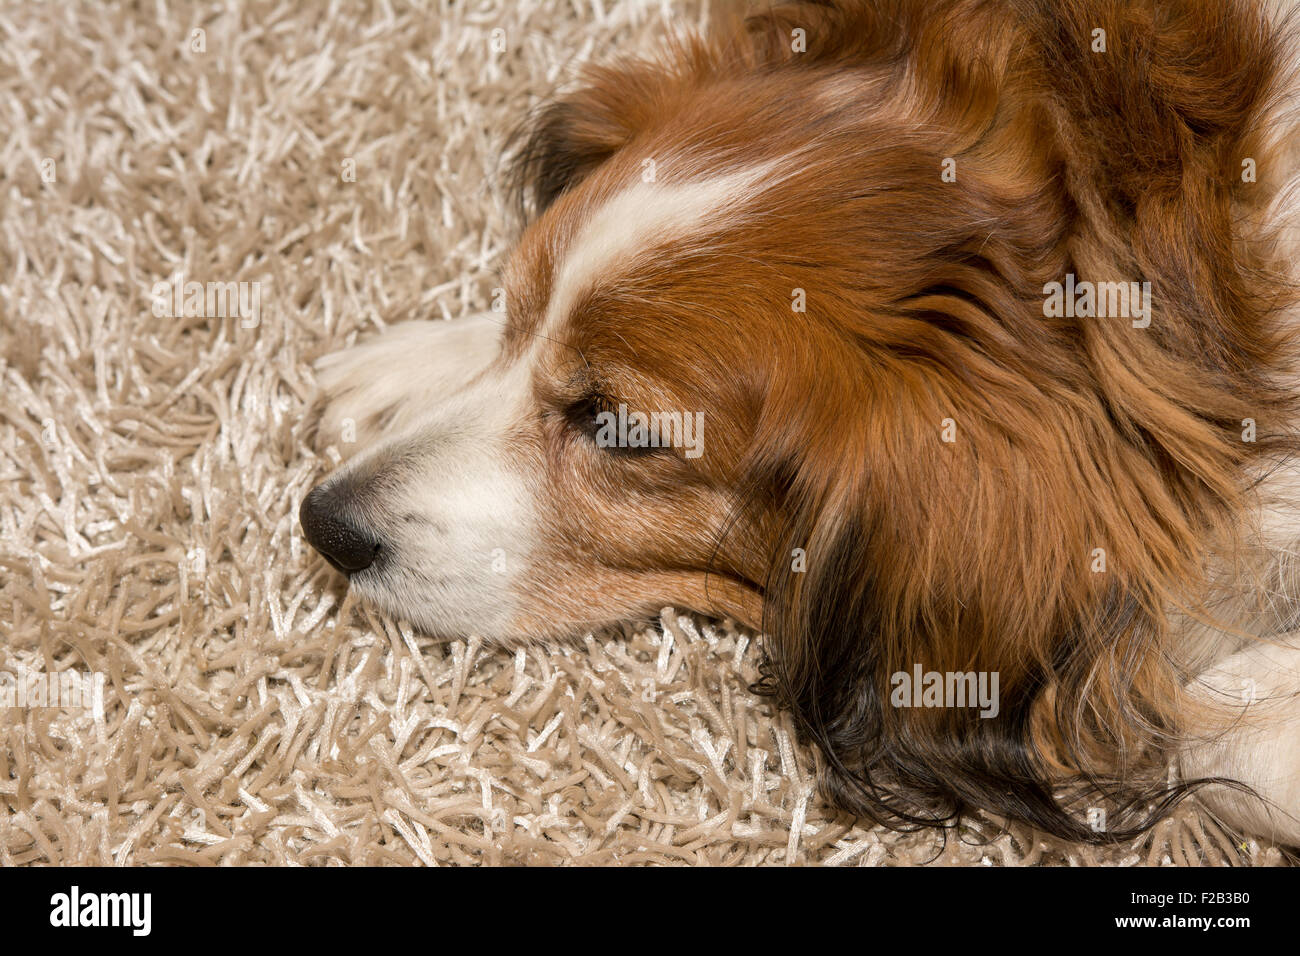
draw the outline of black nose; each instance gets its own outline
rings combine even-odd
[[[380,542],[349,519],[337,493],[319,485],[305,497],[300,508],[300,524],[309,543],[340,571],[350,574],[370,567],[381,550]]]

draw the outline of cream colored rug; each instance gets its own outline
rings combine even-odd
[[[338,456],[312,450],[313,359],[408,317],[456,317],[486,307],[513,230],[502,191],[501,145],[526,111],[584,59],[653,46],[664,32],[700,21],[694,6],[601,0],[433,3],[420,11],[385,2],[107,4],[20,0],[0,7],[0,691],[16,705],[0,711],[0,863],[194,864],[705,863],[778,864],[1279,863],[1277,849],[1232,843],[1188,808],[1135,844],[1098,851],[1064,846],[1017,827],[988,843],[979,824],[948,840],[858,826],[827,811],[812,792],[813,759],[745,685],[757,677],[754,638],[666,610],[658,627],[555,649],[496,651],[473,640],[440,646],[348,601],[342,580],[305,546],[296,526],[297,503]],[[240,315],[173,298],[171,282],[249,284]],[[102,706],[47,706],[71,688],[46,681],[55,672],[103,674]]]

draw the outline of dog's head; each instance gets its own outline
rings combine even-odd
[[[1266,273],[1266,249],[1240,249],[1234,218],[1264,201],[1241,185],[1239,156],[1268,154],[1248,123],[1266,96],[1274,52],[1247,13],[1221,17],[1222,0],[1183,3],[1198,16],[1162,19],[1139,3],[875,3],[793,4],[675,47],[662,59],[591,70],[580,89],[543,109],[522,143],[515,168],[532,218],[505,270],[505,303],[492,353],[448,402],[404,411],[402,426],[315,491],[303,513],[363,596],[433,632],[506,639],[560,637],[676,604],[764,629],[771,686],[827,756],[839,801],[888,821],[941,822],[967,806],[991,807],[1081,839],[1096,836],[1069,815],[1051,785],[1080,771],[1099,779],[1172,728],[1167,706],[1177,684],[1167,652],[1166,607],[1200,593],[1205,548],[1237,515],[1243,472],[1268,444],[1241,442],[1242,419],[1277,423],[1288,406],[1268,378],[1281,353],[1270,301],[1251,272]],[[1000,714],[890,706],[892,674],[928,671],[998,673]],[[1084,317],[1045,308],[1045,289],[1067,278],[1150,283],[1155,316]],[[402,354],[390,374],[417,381],[427,357]],[[1213,52],[1177,72],[1160,58],[1188,48]],[[1109,30],[1110,52],[1094,53],[1095,29]]]

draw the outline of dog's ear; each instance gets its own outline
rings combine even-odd
[[[741,9],[722,10],[708,38],[665,36],[665,50],[658,60],[629,58],[610,65],[588,67],[583,71],[574,90],[543,103],[514,134],[508,146],[511,190],[525,221],[545,211],[565,192],[577,185],[659,119],[675,114],[679,95],[704,80],[733,78],[739,71],[771,69],[784,63],[874,59],[891,55],[901,29],[900,17],[921,18],[925,13],[917,0],[880,0],[842,5],[820,0],[785,3],[746,17]]]
[[[971,399],[909,361],[894,368],[881,356],[872,369],[889,401],[854,400],[834,415],[814,384],[795,406],[772,414],[750,474],[771,523],[764,536],[773,543],[764,586],[764,680],[757,686],[791,711],[801,735],[821,751],[823,790],[834,804],[892,827],[952,826],[973,810],[987,810],[1075,841],[1110,842],[1138,834],[1202,781],[1168,784],[1161,754],[1177,733],[1177,678],[1168,655],[1169,633],[1150,539],[1123,532],[1142,496],[1134,487],[1110,488],[1071,474],[1072,453],[1061,432],[1088,433],[1043,402],[1009,437],[1004,418],[982,420]],[[933,425],[950,407],[965,408],[961,435],[947,444]],[[1137,460],[1116,444],[1102,473],[1118,476]],[[1104,832],[1085,818],[1094,806],[1107,813]],[[1108,454],[1100,437],[1080,442],[1100,458]],[[1152,500],[1162,497],[1148,474],[1142,482]],[[834,432],[809,426],[827,419],[841,424]]]
[[[583,112],[590,97],[576,96],[549,103],[539,109],[518,137],[519,146],[512,156],[511,186],[517,202],[525,217],[536,216],[548,209],[562,193],[583,179],[612,155],[626,140],[617,122],[607,115]]]
[[[672,78],[664,68],[639,59],[612,66],[589,67],[583,74],[577,89],[539,106],[511,138],[509,185],[526,220],[544,212],[565,192],[574,187],[622,149],[664,106]]]
[[[1074,842],[1107,843],[1140,835],[1204,781],[1168,782],[1150,752],[1126,739],[1137,723],[1160,720],[1149,708],[1152,673],[1142,655],[1158,655],[1158,646],[1140,604],[1118,589],[1100,599],[1088,618],[1063,626],[1042,645],[1048,656],[1041,660],[1028,637],[1015,635],[1016,621],[983,621],[977,595],[955,593],[960,583],[928,582],[935,593],[918,597],[910,614],[889,599],[880,553],[906,546],[863,518],[805,512],[798,516],[776,557],[765,594],[763,679],[752,688],[792,712],[800,738],[816,746],[820,759],[820,785],[829,803],[892,828],[956,827],[978,810],[1029,823],[1043,831]],[[997,654],[988,641],[990,624],[1006,628],[1006,646]],[[790,573],[791,554],[807,555],[802,573]],[[1104,830],[1090,816],[1094,808],[1103,808]],[[1135,766],[1125,769],[1115,753],[1133,756]],[[954,706],[953,692],[968,696],[965,705]],[[1169,728],[1151,726],[1153,737]]]

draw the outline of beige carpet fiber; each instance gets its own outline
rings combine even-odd
[[[408,317],[457,317],[486,307],[513,230],[501,189],[501,144],[525,111],[583,60],[637,47],[701,20],[695,7],[609,0],[434,3],[416,10],[388,2],[92,3],[22,1],[0,5],[0,678],[9,685],[58,672],[104,674],[103,709],[17,705],[0,711],[0,864],[755,864],[1268,863],[1282,860],[1276,848],[1232,842],[1188,809],[1139,842],[1102,851],[1065,846],[1017,827],[989,842],[980,822],[946,842],[858,825],[825,809],[812,791],[814,760],[745,685],[757,676],[755,638],[666,609],[658,626],[557,649],[495,650],[474,639],[441,646],[348,600],[344,582],[304,545],[295,521],[299,500],[339,457],[312,444],[313,359]],[[155,314],[152,289],[179,274],[187,281],[260,283],[257,318]]]

